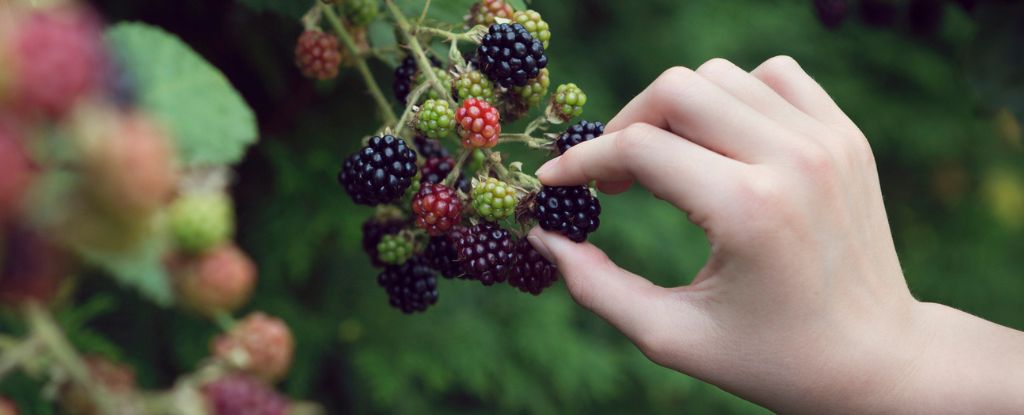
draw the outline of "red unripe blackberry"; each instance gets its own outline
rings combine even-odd
[[[338,180],[356,204],[375,205],[392,202],[403,196],[418,171],[416,164],[416,153],[406,145],[405,141],[392,135],[373,136],[367,145],[358,152],[348,157],[338,175]]]
[[[212,317],[219,312],[232,312],[247,302],[255,285],[257,277],[257,269],[252,260],[234,244],[220,246],[198,256],[185,256],[175,259],[171,268],[178,297],[185,307],[205,316]]]
[[[548,61],[542,42],[536,39],[521,25],[517,23],[503,23],[490,25],[487,33],[482,37],[481,42],[476,51],[476,60],[477,66],[492,82],[507,88],[524,86],[539,75],[539,71],[547,66]]]
[[[389,305],[407,314],[424,311],[430,306],[437,302],[439,295],[437,288],[436,274],[426,263],[422,257],[414,257],[401,265],[387,267],[378,277],[378,284],[385,289],[389,298]]]
[[[19,304],[31,301],[47,302],[58,293],[60,285],[70,270],[67,253],[55,243],[39,232],[20,223],[14,222],[7,225],[0,236],[0,303]]]
[[[287,415],[289,404],[287,399],[265,384],[255,379],[242,375],[227,375],[203,386],[202,391],[210,415]]]
[[[342,60],[342,54],[336,37],[319,30],[306,30],[298,38],[295,49],[295,62],[301,73],[308,78],[323,80],[335,78]]]
[[[16,110],[42,114],[54,118],[64,115],[79,99],[95,90],[102,83],[105,55],[100,26],[95,16],[81,9],[70,7],[31,11],[16,28],[13,41],[13,97],[17,106]]]
[[[13,128],[8,128],[0,121],[0,226],[19,210],[22,199],[30,184],[35,174],[36,169],[23,144],[21,137],[17,135]]]
[[[537,295],[552,284],[559,278],[556,266],[543,257],[529,242],[525,237],[516,242],[513,268],[508,281],[510,285],[517,288],[521,291]]]
[[[533,214],[543,229],[560,233],[575,242],[582,242],[586,239],[588,234],[596,230],[600,224],[599,217],[601,209],[598,199],[592,195],[589,188],[585,186],[543,186],[534,199]]]
[[[421,188],[412,201],[412,211],[416,218],[416,225],[425,230],[432,236],[442,235],[461,221],[462,204],[455,190],[441,184],[429,183],[423,183]]]
[[[466,26],[470,28],[477,25],[481,25],[488,26],[494,24],[497,18],[512,19],[515,10],[503,0],[481,0],[474,4],[471,8],[468,15],[465,16]]]
[[[363,223],[362,229],[362,242],[363,248],[370,258],[371,262],[374,266],[384,266],[377,254],[377,246],[383,236],[397,234],[405,227],[406,222],[402,220],[381,220],[372,218]]]
[[[292,333],[285,322],[275,317],[269,316],[261,312],[252,312],[232,328],[230,332],[220,336],[211,343],[212,355],[229,362],[235,362],[234,356],[239,353],[244,353],[246,359],[242,360],[240,369],[252,375],[269,382],[280,380],[291,366],[294,350],[294,341]]]
[[[814,0],[813,5],[817,16],[821,22],[826,28],[833,29],[837,28],[846,17],[848,10],[848,0]]]
[[[456,120],[463,147],[468,148],[491,148],[497,144],[501,130],[499,111],[485,101],[474,98],[467,98],[456,111]]]
[[[458,254],[455,248],[455,240],[462,237],[466,229],[457,225],[450,230],[447,234],[431,237],[424,251],[423,256],[428,266],[429,266],[446,278],[451,278],[463,275],[461,264],[458,259]]]
[[[466,230],[461,237],[454,239],[456,249],[465,278],[477,280],[487,286],[505,281],[512,269],[515,251],[510,233],[493,222],[483,222]]]
[[[604,131],[604,125],[600,122],[590,122],[582,119],[580,122],[569,127],[565,132],[560,135],[556,141],[556,146],[560,154],[564,154],[571,147],[586,141],[591,140],[602,135]]]

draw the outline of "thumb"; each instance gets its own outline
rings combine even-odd
[[[540,253],[556,264],[559,271],[565,279],[568,288],[576,302],[602,317],[636,342],[664,329],[662,324],[670,298],[670,291],[619,267],[607,257],[602,250],[587,242],[575,243],[559,234],[545,231],[536,226],[529,234],[528,240]]]

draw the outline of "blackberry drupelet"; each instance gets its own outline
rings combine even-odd
[[[255,379],[241,375],[227,375],[203,386],[202,391],[211,415],[286,415],[289,405],[287,400],[267,385]]]
[[[556,139],[556,146],[560,154],[564,154],[568,149],[580,143],[594,139],[602,135],[604,131],[604,125],[600,122],[590,122],[583,120],[571,126]]]
[[[345,189],[355,203],[366,205],[375,205],[391,202],[402,197],[418,170],[416,164],[416,153],[406,145],[405,141],[392,135],[372,137],[368,144],[359,151],[346,159],[338,177],[339,182]]]
[[[520,291],[538,295],[546,288],[552,285],[558,278],[557,267],[537,252],[525,237],[516,241],[513,269],[508,281],[510,285],[519,289]]]
[[[422,257],[417,256],[401,265],[387,267],[378,277],[378,284],[385,289],[389,298],[389,305],[407,314],[424,311],[431,305],[435,304],[438,299],[437,281],[435,273],[426,263]]]
[[[431,237],[424,251],[423,256],[429,266],[446,278],[461,277],[463,274],[461,265],[458,260],[458,256],[455,246],[455,239],[462,237],[466,229],[457,225],[450,230],[447,234]]]
[[[362,245],[364,250],[371,259],[371,263],[375,266],[384,266],[383,262],[379,258],[377,250],[377,246],[384,235],[389,235],[396,234],[402,230],[406,223],[401,220],[380,220],[372,218],[362,224]]]
[[[598,228],[601,208],[598,199],[592,195],[589,188],[585,186],[544,186],[535,198],[533,213],[542,228],[549,231],[559,232],[571,240],[577,242],[582,242],[587,239],[587,235]]]
[[[468,229],[461,237],[454,239],[456,250],[466,278],[479,281],[486,286],[504,282],[508,277],[513,265],[515,251],[510,233],[493,222],[483,222]]]
[[[416,225],[432,236],[444,234],[450,229],[461,222],[462,204],[455,190],[441,184],[424,183],[420,191],[412,200],[411,209],[416,218]]]
[[[517,23],[501,23],[490,26],[488,33],[483,36],[476,53],[477,67],[495,83],[504,87],[525,86],[529,80],[537,77],[541,68],[546,68],[548,59],[544,52],[542,41],[536,39],[521,25]]]

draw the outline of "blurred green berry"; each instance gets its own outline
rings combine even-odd
[[[346,16],[351,23],[357,26],[365,26],[372,22],[377,16],[379,9],[378,0],[345,0],[341,3]]]
[[[168,221],[171,233],[178,248],[187,253],[198,253],[206,251],[219,245],[231,238],[234,232],[234,214],[232,201],[226,194],[218,192],[188,194],[181,196],[170,205]]]

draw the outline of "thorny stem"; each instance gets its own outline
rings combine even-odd
[[[461,171],[466,162],[471,156],[473,152],[471,149],[462,149],[459,154],[458,158],[455,165],[443,182],[444,185],[448,187],[453,188],[461,173]]]
[[[417,22],[417,26],[422,25],[422,24],[426,17],[428,12],[431,5],[431,0],[425,0],[423,9],[422,10],[421,14]]]
[[[414,56],[420,71],[426,75],[428,81],[438,94],[446,98],[454,109],[457,103],[452,99],[450,88],[442,85],[433,70],[429,60],[426,55],[418,40],[412,33],[412,27],[393,0],[385,0],[385,4],[395,20],[401,32]]]
[[[407,98],[407,103],[405,109],[393,128],[396,133],[400,133],[406,126],[406,122],[411,115],[415,112],[416,105],[414,103],[418,101],[420,97],[424,94],[429,87],[429,85],[425,84],[423,85],[417,86],[417,88],[410,92]]]
[[[322,6],[318,0],[315,7],[322,7],[326,17],[331,26],[339,38],[348,50],[371,95],[377,103],[386,124],[393,124],[398,120],[386,98],[361,55],[352,37],[344,27],[333,7],[329,6]]]

